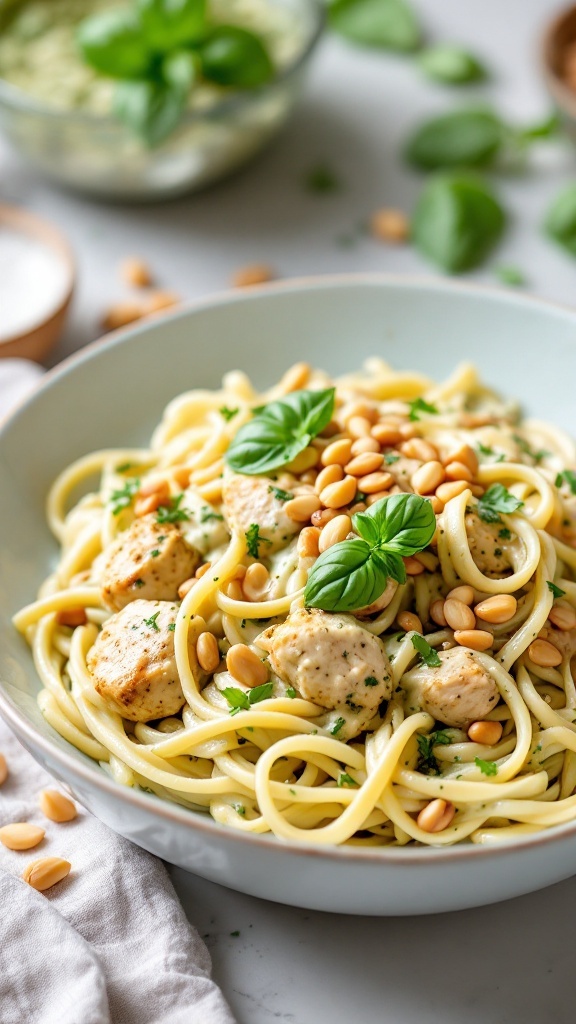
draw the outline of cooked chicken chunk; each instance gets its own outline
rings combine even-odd
[[[406,694],[405,704],[409,710],[423,709],[439,721],[449,726],[462,728],[467,726],[473,721],[483,719],[498,703],[499,693],[496,684],[477,659],[473,651],[459,646],[438,654],[443,665],[433,668],[422,665],[406,673],[401,682]]]
[[[505,539],[500,536],[503,524],[483,522],[476,513],[468,513],[465,518],[466,531],[468,538],[471,555],[479,570],[490,578],[501,578],[509,574],[513,568],[510,556],[510,548]]]
[[[117,538],[106,557],[102,575],[102,597],[105,604],[113,610],[119,610],[135,599],[172,601],[177,598],[178,586],[193,574],[200,561],[200,556],[195,549],[186,544],[179,529],[171,523],[158,523],[154,513],[135,520],[129,528]]]
[[[137,599],[107,621],[87,657],[87,663],[94,680],[95,689],[112,708],[131,721],[147,721],[176,714],[185,702],[177,672],[174,651],[174,630],[170,628],[176,621],[177,605],[164,601],[147,601]],[[200,684],[205,680],[196,658],[196,642],[205,625],[201,618],[195,617],[190,620],[188,636],[188,649],[192,671]]]
[[[335,732],[340,739],[348,739],[359,734],[373,717],[380,703],[390,697],[392,684],[390,665],[382,642],[347,615],[302,609],[291,614],[285,623],[268,628],[255,642],[269,653],[269,660],[274,673],[297,690],[302,697],[327,709],[336,710],[344,721]]]
[[[231,474],[225,478],[223,491],[224,513],[228,526],[242,535],[246,534],[254,524],[258,526],[259,550],[259,558],[264,557],[285,546],[300,529],[302,525],[289,518],[284,511],[285,503],[276,496],[274,481],[268,477]]]
[[[552,644],[559,650],[563,657],[571,658],[576,652],[576,629],[568,630],[563,630],[557,629],[548,624],[543,627],[538,637],[545,640]]]
[[[222,514],[204,500],[192,486],[184,492],[183,505],[189,514],[190,519],[181,524],[182,534],[186,542],[203,556],[208,556],[210,552],[227,544],[229,540],[229,534]]]

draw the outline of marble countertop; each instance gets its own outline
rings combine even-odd
[[[77,256],[79,285],[68,329],[53,357],[54,362],[98,336],[102,310],[125,295],[116,270],[122,257],[136,253],[151,263],[162,285],[190,300],[226,288],[235,269],[253,261],[270,263],[281,277],[352,271],[435,273],[409,248],[389,248],[372,240],[358,228],[376,207],[412,208],[420,186],[419,177],[403,167],[398,154],[408,129],[426,115],[480,97],[494,101],[505,116],[529,123],[546,115],[550,107],[537,70],[539,31],[557,5],[542,0],[414,0],[433,39],[468,43],[494,70],[491,84],[458,94],[427,82],[409,61],[348,47],[334,39],[324,41],[299,110],[283,135],[256,164],[210,191],[160,206],[107,205],[64,192],[42,180],[0,144],[0,201],[20,203],[54,220],[68,234]],[[395,1022],[438,1024],[536,1024],[573,1021],[573,913],[576,879],[498,906],[431,918],[379,919],[334,916],[273,905],[227,890],[174,868],[173,877],[184,906],[212,950],[215,973],[241,1024],[266,1024],[275,1020],[304,1024]],[[553,148],[537,152],[523,175],[502,177],[495,184],[511,216],[508,233],[492,265],[470,275],[474,280],[496,284],[495,265],[510,264],[523,269],[532,292],[565,303],[575,302],[576,264],[541,235],[540,224],[547,205],[563,183],[576,178],[576,156]],[[323,196],[306,192],[302,179],[319,162],[329,164],[341,183],[339,191]]]

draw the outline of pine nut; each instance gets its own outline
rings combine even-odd
[[[370,227],[372,235],[378,240],[394,244],[400,244],[406,241],[409,236],[409,221],[406,215],[402,211],[391,208],[383,208],[375,211],[370,220]]]
[[[274,279],[275,273],[269,265],[261,263],[255,263],[239,268],[234,274],[232,280],[233,286],[242,288],[267,283]]]
[[[308,483],[301,483],[301,484],[293,488],[293,494],[295,497],[300,495],[315,494],[316,493],[314,484]],[[307,472],[313,472],[312,470]]]
[[[321,456],[321,462],[323,466],[329,466],[334,464],[344,466],[350,459],[352,451],[352,442],[350,438],[341,438],[341,439],[331,442],[324,450]]]
[[[371,473],[379,469],[383,463],[383,457],[380,453],[367,451],[355,456],[345,467],[345,472],[358,477]]]
[[[554,667],[562,663],[562,654],[553,644],[545,640],[538,638],[532,642],[528,648],[528,654],[533,663],[542,667]]]
[[[474,497],[482,497],[485,492],[485,488],[480,485],[472,483],[468,485]]]
[[[346,476],[342,481],[336,482],[329,485],[321,492],[320,497],[322,504],[329,508],[337,509],[349,504],[353,501],[358,487],[358,480],[354,477],[350,476]]]
[[[196,569],[195,574],[195,578],[198,579],[202,578],[211,567],[211,562],[205,562]]]
[[[349,433],[354,439],[370,436],[372,427],[371,421],[365,416],[351,416],[346,425]]]
[[[53,886],[65,878],[69,873],[71,869],[71,863],[61,858],[53,857],[40,858],[29,863],[24,870],[22,877],[32,887],[38,891],[43,891]]]
[[[444,468],[440,462],[433,460],[424,464],[412,475],[411,482],[414,492],[420,495],[425,495],[434,493],[437,487],[444,481],[445,475]]]
[[[455,807],[450,803],[441,799],[434,799],[423,808],[418,815],[417,820],[417,824],[424,832],[435,833],[442,831],[449,826],[455,815]]]
[[[403,558],[406,573],[411,576],[419,575],[425,571],[424,565],[411,555]]]
[[[340,514],[336,509],[326,508],[314,513],[311,518],[312,525],[315,527],[321,528],[338,515]]]
[[[237,579],[232,579],[227,585],[227,595],[231,600],[238,601],[244,601],[244,593],[240,581]]]
[[[85,608],[70,608],[68,609],[61,609],[56,615],[56,622],[60,625],[67,626],[73,628],[84,625],[88,622]]]
[[[157,494],[161,495],[163,500],[168,499],[170,491],[168,482],[166,480],[156,478],[143,483],[140,487],[138,492],[139,496],[146,497]]]
[[[452,499],[465,491],[469,486],[466,481],[452,481],[441,484],[436,491],[436,496],[445,504]]]
[[[328,438],[333,437],[340,432],[340,426],[335,420],[331,420],[321,432],[319,436],[324,438]]]
[[[129,257],[122,261],[120,268],[120,273],[124,282],[130,286],[137,288],[146,288],[151,286],[153,282],[152,274],[149,265],[142,259],[138,257]]]
[[[7,778],[9,773],[7,763],[4,755],[0,753],[0,786],[3,785]]]
[[[198,578],[192,577],[182,582],[179,586],[177,592],[179,599],[182,601],[196,583]]]
[[[495,624],[505,623],[515,615],[517,608],[517,599],[512,595],[496,595],[477,604],[474,609],[476,615],[483,620]],[[574,621],[576,625],[576,615]]]
[[[453,630],[473,630],[476,623],[474,614],[470,608],[460,600],[449,598],[444,603],[443,611],[448,624]]]
[[[313,487],[315,483],[317,472],[313,469],[306,471],[300,475],[300,480],[301,484],[309,484]]]
[[[419,437],[419,429],[416,423],[406,422],[399,424],[398,428],[402,438],[405,440],[410,440]]]
[[[490,632],[478,629],[467,629],[463,630],[454,630],[454,640],[460,645],[478,651],[484,651],[492,647],[494,640],[493,636]]]
[[[576,625],[576,613],[573,607],[565,602],[561,601],[557,601],[552,607],[549,613],[549,619],[555,626],[561,630],[566,631],[573,629]]]
[[[446,465],[445,470],[446,478],[450,480],[463,480],[470,481],[473,479],[473,475],[469,467],[465,464],[460,462],[454,461]]]
[[[268,678],[268,669],[265,663],[245,644],[234,644],[229,650],[226,656],[227,669],[236,680],[249,687],[253,687],[264,684]]]
[[[444,460],[446,465],[453,463],[462,463],[468,467],[473,477],[477,474],[479,466],[477,454],[469,444],[464,444],[454,451]]]
[[[304,558],[317,558],[319,554],[319,546],[320,530],[314,526],[303,528],[298,537],[297,548],[299,557]]]
[[[469,606],[473,604],[474,598],[474,591],[472,587],[468,585],[462,585],[453,589],[448,593],[447,598],[459,601]]]
[[[380,444],[372,437],[361,437],[353,442],[351,450],[352,456],[357,456],[367,452],[380,453]]]
[[[280,382],[280,390],[284,395],[304,388],[310,379],[311,371],[310,365],[304,362],[300,362],[293,365],[283,376]]]
[[[437,449],[431,444],[420,438],[415,437],[402,443],[399,447],[402,454],[410,458],[419,460],[423,462],[439,461]]]
[[[340,464],[334,464],[327,466],[317,475],[314,486],[315,493],[320,494],[323,489],[330,484],[340,481],[344,478],[344,470]]]
[[[351,528],[351,522],[349,516],[342,514],[332,519],[323,529],[320,536],[319,545],[319,550],[321,554],[330,547],[345,540]]]
[[[196,653],[199,665],[206,673],[213,673],[217,668],[220,662],[220,652],[216,638],[211,632],[202,632],[199,636],[196,645]]]
[[[467,735],[470,740],[479,744],[492,746],[498,743],[501,738],[503,730],[503,726],[500,722],[492,721],[477,721],[472,723],[468,729]]]
[[[433,601],[430,605],[429,614],[432,621],[443,628],[447,626],[447,622],[443,610],[444,602],[441,598]]]
[[[319,453],[314,447],[308,446],[293,459],[285,468],[285,470],[296,475],[303,473],[313,468],[317,465]]]
[[[407,632],[412,631],[422,633],[423,631],[422,623],[417,615],[408,611],[403,611],[398,614],[397,621],[400,628]]]
[[[284,504],[284,510],[287,516],[292,520],[296,522],[307,522],[315,511],[319,510],[321,505],[320,500],[317,495],[313,494],[297,496]]]
[[[442,501],[435,495],[427,496],[427,497],[431,504],[434,512],[436,515],[440,514],[443,510],[444,506]]]
[[[138,518],[156,511],[162,505],[168,501],[170,493],[169,486],[166,481],[160,481],[141,488],[136,499],[134,506],[134,513]]]
[[[387,490],[375,492],[367,496],[367,505],[371,506],[384,498],[389,497],[391,491]]]
[[[38,845],[43,839],[45,835],[45,830],[39,827],[29,823],[11,823],[0,828],[0,841],[6,848],[17,851],[30,849]]]
[[[366,502],[358,502],[348,508],[347,512],[351,516],[356,513],[365,511],[367,506]],[[371,496],[372,499],[375,496]]]
[[[364,493],[369,494],[388,489],[395,481],[391,474],[385,471],[378,471],[361,477],[357,479],[358,489]]]
[[[242,588],[245,596],[248,600],[255,601],[260,600],[270,581],[270,575],[267,569],[262,563],[256,562],[248,567],[242,582]]]
[[[189,486],[191,471],[189,467],[179,467],[173,471],[173,478],[178,487],[184,490]]]
[[[51,820],[60,823],[71,821],[77,817],[77,810],[73,801],[58,790],[48,789],[42,791],[39,796],[39,805],[41,810],[46,817]]]
[[[384,423],[376,424],[372,429],[371,434],[381,446],[386,447],[393,447],[402,441],[402,435],[396,425]]]

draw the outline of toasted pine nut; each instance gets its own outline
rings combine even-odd
[[[476,484],[472,483],[468,485],[474,497],[482,497],[485,492],[485,488],[483,486]]]
[[[338,515],[340,514],[338,510],[330,508],[326,508],[312,514],[311,520],[312,524],[315,527],[321,528]]]
[[[371,435],[378,441],[380,445],[387,447],[393,447],[402,441],[402,435],[396,425],[385,423],[379,423],[372,428]]]
[[[384,490],[382,491],[378,491],[368,495],[367,498],[367,505],[371,506],[386,497],[390,496],[390,490]]]
[[[431,504],[434,512],[436,515],[440,514],[443,510],[444,506],[442,501],[435,495],[427,496],[427,497]]]
[[[415,437],[404,442],[398,447],[402,454],[410,458],[421,460],[422,462],[439,461],[437,449],[430,443],[420,438]]]
[[[455,461],[447,464],[445,470],[446,478],[450,480],[463,480],[470,481],[473,479],[473,475],[469,467],[465,464],[460,462]]]
[[[365,511],[367,506],[366,502],[358,502],[348,508],[347,512],[351,516],[356,513]],[[375,496],[369,496],[372,498]]]
[[[284,395],[304,388],[310,379],[311,371],[310,365],[304,362],[300,362],[295,364],[286,371],[280,382],[279,388]]]
[[[319,550],[321,554],[330,547],[345,540],[351,528],[351,522],[349,516],[342,514],[332,519],[323,529],[320,536],[319,545]]]
[[[530,659],[537,665],[544,667],[554,667],[562,663],[562,654],[553,644],[545,640],[538,638],[531,643],[528,648],[528,654]]]
[[[352,437],[356,439],[367,436],[370,436],[372,425],[371,421],[365,416],[351,416],[346,425],[348,431]]]
[[[419,429],[417,423],[407,422],[403,422],[398,425],[398,429],[403,439],[408,440],[419,437]]]
[[[506,622],[513,617],[517,609],[517,599],[512,595],[503,594],[505,595],[496,595],[485,600],[476,605],[474,609],[476,615],[481,619],[487,622],[497,624]],[[576,624],[576,614],[574,617],[574,624]]]
[[[248,287],[261,284],[266,283],[274,279],[274,272],[270,266],[265,264],[251,264],[238,269],[234,274],[232,280],[233,286],[238,287]]]
[[[183,466],[173,470],[173,477],[176,484],[183,490],[187,488],[190,482],[191,470],[189,467]]]
[[[137,517],[141,517],[157,510],[162,505],[168,501],[170,491],[167,481],[159,481],[152,484],[144,485],[139,492],[134,505],[134,512]]]
[[[170,491],[168,482],[164,479],[160,479],[156,478],[143,483],[140,487],[138,494],[141,497],[147,497],[151,495],[160,495],[163,501],[168,499]]]
[[[411,555],[403,558],[406,573],[411,576],[419,575],[425,571],[424,565]]]
[[[319,554],[319,547],[320,529],[314,526],[310,526],[303,529],[298,536],[297,549],[299,557],[304,558],[316,558]]]
[[[449,455],[444,461],[446,465],[453,463],[461,463],[467,466],[474,477],[477,473],[479,464],[476,453],[472,447],[467,444],[463,444]]]
[[[371,473],[379,469],[383,463],[383,456],[378,452],[368,452],[368,451],[356,456],[345,466],[346,473],[360,477]]]
[[[68,609],[62,609],[56,613],[56,622],[60,625],[67,626],[73,628],[84,625],[88,622],[85,608],[70,608]]]
[[[51,887],[66,877],[69,873],[71,869],[71,863],[59,857],[52,857],[43,858],[37,859],[29,863],[23,871],[22,876],[25,881],[38,891],[43,891]]]
[[[438,625],[446,628],[447,624],[443,609],[444,603],[443,599],[439,598],[431,602],[429,611],[430,619]]]
[[[106,331],[110,331],[118,329],[142,318],[145,314],[145,310],[141,303],[129,302],[125,302],[115,304],[108,308],[102,320],[102,328]]]
[[[343,480],[330,484],[321,492],[320,497],[322,504],[329,508],[338,509],[351,503],[355,496],[358,485],[358,480],[354,477],[350,476],[346,476]]]
[[[412,476],[411,482],[415,492],[420,495],[424,495],[433,494],[438,486],[444,481],[445,475],[444,468],[439,461],[434,460],[424,463]]]
[[[452,481],[441,484],[436,491],[436,496],[445,504],[452,499],[465,491],[469,486],[466,481]]]
[[[36,846],[41,842],[45,835],[45,830],[32,824],[19,822],[6,825],[0,828],[0,841],[6,848],[17,851],[30,849]]]
[[[473,630],[476,623],[474,614],[470,608],[460,600],[449,598],[444,602],[443,612],[447,622],[450,627],[455,630]]]
[[[365,400],[359,400],[347,404],[343,412],[344,419],[347,423],[353,417],[358,416],[366,418],[373,424],[378,420],[378,411],[376,406]]]
[[[382,208],[374,212],[370,221],[370,227],[372,235],[377,239],[388,243],[397,244],[405,242],[409,235],[409,221],[406,215],[402,211],[391,208]]]
[[[153,313],[168,308],[172,307],[180,303],[180,296],[173,291],[159,290],[150,293],[146,303],[145,310],[147,314]]]
[[[195,576],[184,581],[179,585],[177,593],[180,600],[183,600],[185,597],[196,583],[197,579]]]
[[[45,816],[53,821],[61,823],[71,821],[77,817],[77,809],[73,801],[58,790],[50,789],[46,789],[41,792],[39,796],[39,806]]]
[[[314,489],[317,494],[320,494],[323,489],[330,484],[342,480],[344,477],[344,470],[340,464],[333,464],[326,467],[318,473],[314,485]]]
[[[311,446],[308,446],[293,459],[285,468],[288,472],[298,475],[311,469],[317,465],[319,453],[318,450]]]
[[[312,514],[320,509],[321,505],[319,497],[315,494],[304,494],[296,497],[285,503],[284,510],[287,516],[295,522],[307,522],[310,518]]]
[[[552,607],[548,616],[551,622],[558,628],[565,631],[573,629],[576,625],[576,612],[572,606],[563,601],[557,601]]]
[[[268,678],[268,669],[265,663],[246,645],[241,643],[231,646],[226,656],[227,669],[236,680],[249,687],[253,687],[264,684]]]
[[[237,601],[244,601],[244,593],[241,584],[238,579],[232,579],[227,586],[227,596],[231,599]]]
[[[340,432],[340,427],[336,420],[331,420],[321,432],[319,436],[324,438],[328,438],[333,437]]]
[[[8,768],[6,760],[4,755],[0,753],[0,786],[5,782],[8,777]]]
[[[125,283],[136,288],[147,288],[152,284],[153,278],[149,265],[142,259],[138,257],[129,257],[122,261],[120,268],[120,274]]]
[[[270,575],[267,569],[262,563],[256,562],[248,567],[242,582],[242,589],[247,599],[254,601],[260,600],[270,581]]]
[[[418,815],[417,820],[417,824],[423,831],[431,833],[436,833],[445,829],[453,820],[455,813],[454,805],[442,799],[434,799],[423,808]]]
[[[300,480],[301,484],[309,484],[313,486],[315,482],[317,473],[314,469],[311,469],[306,471],[300,475]]]
[[[329,466],[335,464],[343,466],[348,462],[351,456],[352,448],[352,442],[350,438],[342,438],[332,442],[323,450],[321,457],[321,462],[323,466]]]
[[[362,437],[355,440],[352,445],[351,452],[352,456],[358,456],[367,452],[380,453],[380,446],[378,442],[375,438],[366,436],[367,437]]]
[[[361,477],[357,479],[358,489],[362,492],[368,494],[374,493],[380,491],[389,489],[394,482],[394,478],[388,471],[378,471]]]
[[[201,668],[208,673],[213,673],[217,668],[220,662],[220,653],[216,637],[211,632],[202,632],[198,638],[196,646],[196,654]]]
[[[417,615],[408,611],[402,611],[397,616],[397,620],[399,627],[407,632],[411,631],[415,631],[419,633],[423,632],[422,623]]]
[[[493,635],[490,632],[479,629],[454,630],[454,639],[459,645],[467,647],[477,651],[482,651],[487,650],[493,645],[494,641]]]
[[[500,722],[492,721],[476,721],[471,724],[467,733],[470,740],[479,744],[492,746],[498,743],[502,735],[503,727]]]
[[[461,585],[454,588],[448,593],[447,598],[459,601],[469,606],[474,602],[474,591],[472,587],[468,585]]]
[[[295,496],[314,494],[316,493],[314,484],[308,484],[302,483],[293,488],[293,495]],[[313,471],[307,471],[310,472],[315,472]]]

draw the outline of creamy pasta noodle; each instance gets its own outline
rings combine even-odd
[[[367,846],[500,842],[576,819],[576,690],[571,666],[576,647],[576,450],[571,440],[548,423],[522,419],[516,407],[485,388],[472,367],[462,366],[442,385],[371,359],[361,371],[336,379],[298,363],[266,394],[258,394],[242,372],[228,373],[220,391],[192,391],[171,401],[147,449],[98,451],[63,470],[48,496],[48,521],[61,546],[60,560],[34,602],[15,615],[15,625],[29,641],[42,685],[38,703],[52,727],[125,786],[139,787],[199,811],[232,828],[310,843]]]

